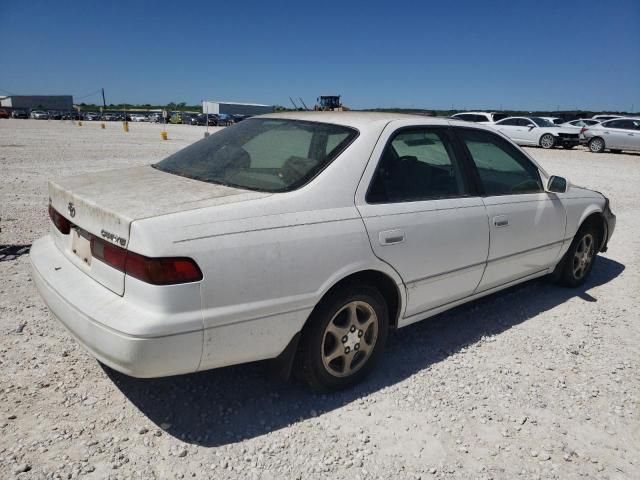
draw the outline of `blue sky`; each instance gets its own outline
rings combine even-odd
[[[561,109],[640,110],[640,0],[492,1],[325,1],[314,2],[269,0],[261,1],[52,1],[0,0],[0,94],[73,94],[76,100],[104,86],[108,102],[156,103],[178,102],[197,103],[203,98],[289,105],[288,96],[301,97],[311,105],[320,94],[342,94],[344,104],[354,107],[457,108]],[[98,102],[98,96],[88,96],[83,101]]]

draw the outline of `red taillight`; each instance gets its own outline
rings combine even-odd
[[[49,205],[48,212],[51,219],[54,224],[59,231],[65,235],[70,233],[71,224],[69,220],[64,217],[51,206],[53,205]]]
[[[105,241],[91,234],[91,240],[90,238],[92,256],[115,268],[125,273],[127,250],[124,249]]]
[[[181,257],[171,258],[151,258],[131,252],[96,237],[92,235],[91,242],[91,250],[93,256],[128,275],[150,284],[159,285],[168,285],[192,282],[202,280],[202,272],[192,259]]]

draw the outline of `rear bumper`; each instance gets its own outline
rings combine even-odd
[[[87,350],[100,361],[114,369],[128,375],[141,378],[167,376],[197,371],[202,355],[203,329],[157,336],[142,335],[123,331],[115,326],[123,324],[122,319],[126,318],[129,324],[141,325],[166,321],[162,316],[136,305],[130,304],[125,298],[115,294],[93,280],[75,266],[57,249],[51,237],[47,236],[33,243],[30,253],[32,276],[39,293],[54,315]]]

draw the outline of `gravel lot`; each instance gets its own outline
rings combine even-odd
[[[166,379],[137,380],[103,368],[79,346],[45,308],[29,277],[27,245],[48,231],[46,180],[51,177],[151,163],[202,137],[205,127],[169,126],[169,141],[161,141],[159,125],[133,124],[125,135],[120,123],[110,123],[103,131],[95,121],[80,127],[62,121],[0,120],[0,456],[0,478],[253,478],[257,479],[360,478],[560,478],[632,479],[640,477],[640,310],[640,155],[592,154],[584,150],[529,150],[547,170],[608,195],[619,222],[608,253],[601,255],[585,288],[567,290],[538,279],[393,333],[381,367],[362,386],[331,396],[311,394],[304,386],[273,380],[264,364],[251,364]]]

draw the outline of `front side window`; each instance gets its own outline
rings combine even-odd
[[[630,120],[623,120],[617,119],[619,120],[612,120],[604,124],[607,128],[624,129],[634,129],[634,121]]]
[[[504,139],[497,135],[486,131],[470,129],[457,129],[458,134],[466,146],[478,172],[485,194],[489,196],[543,192],[543,188],[538,171],[535,165],[531,162],[515,147]]]
[[[454,116],[457,119],[467,121],[476,121],[475,119],[475,115],[469,114],[458,114]]]
[[[272,192],[290,191],[303,185],[323,169],[355,139],[358,131],[344,126],[322,123],[274,118],[270,119],[248,119],[197,142],[175,153],[153,166],[160,170],[198,180],[252,190]]]
[[[466,194],[466,190],[461,169],[456,159],[448,133],[446,129],[418,128],[398,131],[387,145],[378,165],[366,198],[368,203],[381,203],[414,201],[462,196]]]

